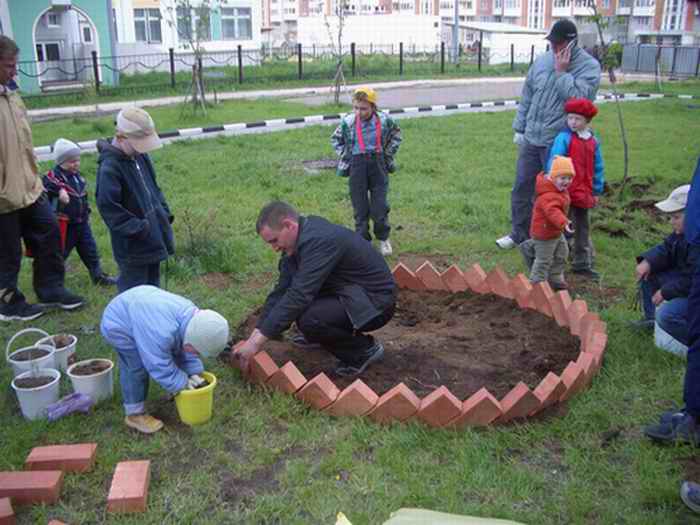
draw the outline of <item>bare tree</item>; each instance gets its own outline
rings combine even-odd
[[[348,5],[346,0],[335,0],[332,2],[334,19],[330,19],[327,15],[324,14],[324,21],[329,38],[332,55],[336,64],[335,73],[333,81],[334,101],[336,105],[340,103],[340,96],[342,87],[346,84],[343,68],[343,63],[345,56],[343,45],[343,33]]]

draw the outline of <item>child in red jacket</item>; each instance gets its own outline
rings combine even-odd
[[[569,249],[563,232],[574,233],[568,215],[570,199],[567,189],[573,180],[575,172],[571,158],[557,156],[552,161],[549,173],[541,172],[536,178],[536,200],[534,205],[530,229],[530,239],[520,244],[520,248],[530,272],[530,282],[535,283],[547,280],[554,290],[566,289],[567,285],[563,275]]]

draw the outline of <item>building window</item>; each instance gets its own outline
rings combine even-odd
[[[221,8],[222,39],[227,40],[247,40],[252,39],[252,19],[251,8]],[[285,8],[284,10],[288,15],[287,11],[294,13],[294,9]]]
[[[82,29],[83,42],[86,43],[92,43],[92,32],[90,27],[86,26],[85,25]]]
[[[497,11],[501,11],[503,6],[503,0],[494,0],[494,10]]]
[[[635,7],[641,7],[639,8],[648,7],[655,7],[655,0],[635,0]]]
[[[603,0],[602,3],[602,8],[608,10],[606,9],[610,9],[610,0]]]
[[[683,14],[685,10],[685,0],[666,0],[664,8],[663,24],[662,29],[668,31],[681,30],[683,25]]]
[[[136,41],[142,42],[157,43],[162,42],[161,23],[161,14],[159,9],[134,9],[134,19],[135,35]]]
[[[520,4],[520,0],[505,0],[505,9],[519,9],[521,8]]]
[[[177,7],[177,26],[178,36],[180,41],[189,41],[193,39],[193,35],[196,35],[198,41],[211,41],[210,11],[208,7],[202,6],[203,7],[187,9],[186,7]]]
[[[59,27],[60,25],[60,16],[57,12],[51,11],[49,11],[46,16],[46,25],[49,27]]]
[[[553,5],[553,7],[558,8],[566,8],[570,7],[570,0],[554,0]]]

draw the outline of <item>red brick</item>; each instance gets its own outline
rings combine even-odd
[[[458,266],[452,265],[441,274],[441,279],[448,290],[454,293],[462,292],[468,290],[469,286],[467,282],[464,274]]]
[[[5,497],[6,498],[0,498],[0,525],[15,525],[16,521],[13,509],[9,498]]]
[[[533,284],[533,289],[531,295],[531,299],[533,302],[536,310],[545,315],[553,317],[551,302],[553,299],[554,294],[549,284],[546,282],[540,282]]]
[[[569,320],[570,331],[572,335],[580,335],[580,323],[582,318],[588,311],[586,301],[579,299],[573,301],[567,312]]]
[[[416,270],[415,274],[423,283],[428,290],[447,290],[447,289],[440,276],[440,274],[429,261],[426,261]]]
[[[303,387],[308,381],[291,360],[278,369],[278,370],[268,381],[268,385],[287,394],[293,394]]]
[[[602,333],[607,334],[607,325],[605,322],[598,320],[594,320],[587,325],[585,334],[582,332],[581,337],[582,351],[587,351],[590,346],[591,341],[592,337],[595,333]]]
[[[551,305],[554,318],[559,326],[564,327],[568,326],[569,324],[568,310],[572,303],[571,298],[567,290],[563,290],[555,293],[551,302]]]
[[[528,278],[524,274],[520,273],[510,281],[509,286],[513,297],[517,302],[520,308],[534,308],[530,295],[532,290],[532,286]]]
[[[503,414],[497,422],[504,423],[519,418],[523,418],[541,409],[542,405],[540,401],[532,392],[525,383],[519,382],[500,402]]]
[[[488,273],[486,277],[486,280],[492,292],[501,297],[509,299],[514,298],[509,286],[510,282],[509,278],[501,268],[497,266]]]
[[[377,403],[379,396],[360,379],[357,379],[340,393],[335,402],[323,410],[330,415],[337,416],[361,416],[372,410]]]
[[[597,369],[601,368],[604,356],[606,350],[607,340],[607,334],[599,332],[595,332],[592,336],[587,352],[593,356],[595,361],[595,365]]]
[[[150,461],[146,460],[142,461],[125,461],[117,464],[112,480],[107,502],[107,511],[118,513],[145,512],[147,504],[149,484],[150,480]]]
[[[88,472],[94,467],[96,456],[97,443],[86,443],[82,444],[58,445],[34,447],[25,461],[25,470],[61,470],[65,472]]]
[[[230,365],[234,368],[240,370],[244,376],[247,374],[248,370],[242,370],[240,365],[240,361],[237,357],[236,350],[240,347],[244,345],[246,341],[243,340],[234,345],[231,352],[230,359]]]
[[[318,409],[323,409],[336,400],[340,393],[339,389],[336,386],[324,373],[320,373],[304,385],[296,394],[297,398]]]
[[[491,292],[486,281],[486,274],[479,264],[475,264],[465,272],[465,278],[471,290],[480,294],[485,294]]]
[[[279,368],[266,351],[260,351],[251,358],[249,366],[249,371],[247,378],[250,382],[263,385],[279,370]]]
[[[63,481],[64,473],[58,469],[53,471],[11,471],[0,472],[0,498],[9,497],[15,505],[42,503],[56,503],[58,500]]]
[[[591,353],[581,352],[576,362],[576,364],[584,370],[586,386],[590,385],[591,381],[597,370],[595,362],[595,358]]]
[[[600,319],[597,313],[587,312],[581,318],[578,329],[578,335],[580,339],[582,348],[584,347],[590,324],[594,321],[599,321]]]
[[[417,412],[420,406],[420,398],[403,383],[399,383],[380,397],[374,409],[369,413],[369,417],[373,420],[379,423],[387,423],[393,421],[404,421],[410,418]]]
[[[564,401],[569,399],[575,394],[584,388],[586,384],[586,380],[585,371],[580,366],[573,362],[570,362],[560,376],[566,387],[566,391],[562,394],[561,401]]]
[[[543,409],[559,401],[561,397],[566,391],[566,386],[560,377],[552,372],[549,372],[532,393],[539,399]]]
[[[450,427],[459,428],[466,426],[486,426],[488,425],[503,415],[500,403],[487,389],[483,387],[462,404],[461,414],[447,425]]]
[[[393,277],[399,288],[414,290],[424,290],[426,288],[422,281],[407,267],[403,263],[399,263],[392,271]]]
[[[461,414],[462,408],[462,402],[457,399],[445,386],[440,386],[422,400],[417,415],[417,417],[429,425],[435,427],[442,427]]]

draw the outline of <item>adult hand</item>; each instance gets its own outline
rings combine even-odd
[[[515,132],[514,135],[513,139],[513,143],[519,146],[523,146],[525,143],[525,138],[523,133]]]
[[[70,200],[69,196],[65,189],[61,188],[59,191],[58,196],[59,202],[64,205],[68,204]]]
[[[565,229],[564,227],[566,233],[573,234],[575,231],[573,227],[573,223],[570,221],[565,225]]]
[[[664,300],[661,290],[658,290],[652,297],[652,302],[653,302],[655,306],[659,306]]]
[[[555,61],[555,71],[558,73],[562,73],[566,72],[568,68],[570,63],[571,53],[571,48],[567,47],[555,54],[554,63]]]
[[[249,338],[248,340],[240,342],[234,346],[232,356],[235,365],[239,367],[244,374],[248,374],[250,359],[258,352],[258,347]]]
[[[635,271],[637,280],[646,280],[651,270],[650,264],[646,260],[642,260],[636,267]]]

